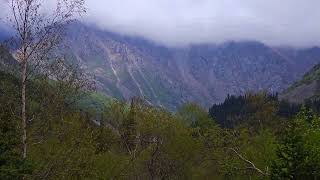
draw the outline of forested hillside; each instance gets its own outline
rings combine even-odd
[[[311,70],[304,75],[303,78],[295,83],[285,91],[284,91],[282,95],[281,95],[283,99],[287,99],[292,102],[300,103],[307,99],[312,101],[317,100],[319,100],[320,94],[320,64],[314,66]]]
[[[268,180],[320,180],[320,53],[318,28],[313,20],[320,16],[315,2],[263,1],[247,1],[237,2],[163,0],[159,1],[140,0],[136,1],[102,0],[0,0],[0,180],[67,180],[71,179],[152,180]]]
[[[27,103],[28,113],[28,155],[26,160],[21,157],[20,117],[20,106],[19,77],[9,73],[0,71],[0,179],[154,179],[303,179],[314,179],[320,177],[319,126],[320,120],[316,113],[305,107],[278,104],[277,96],[264,93],[236,97],[230,96],[226,101],[229,105],[213,108],[208,112],[196,104],[186,104],[174,113],[153,106],[141,99],[135,98],[129,103],[109,99],[90,90],[81,88],[81,76],[76,78],[72,81],[67,81],[62,79],[53,81],[44,76],[37,75],[30,79],[27,91],[29,95]],[[226,127],[222,121],[229,117],[235,117],[242,120]],[[213,113],[212,109],[222,113]]]
[[[319,99],[307,99],[302,103],[293,103],[285,99],[279,98],[278,94],[269,94],[265,92],[261,92],[259,93],[247,93],[244,95],[237,96],[231,95],[228,96],[223,103],[218,104],[214,104],[209,110],[211,117],[216,118],[216,121],[223,127],[227,127],[231,128],[243,123],[249,123],[250,126],[259,126],[265,123],[271,123],[274,119],[278,119],[278,120],[292,118],[299,113],[300,110],[303,106],[317,114],[320,114],[320,103]],[[277,120],[273,122],[278,123]]]

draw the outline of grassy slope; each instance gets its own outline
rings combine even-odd
[[[307,99],[320,97],[320,64],[314,66],[309,72],[305,74],[303,78],[299,81],[295,83],[285,91],[284,92],[281,96],[282,98],[287,99],[290,101],[299,103],[302,102]]]

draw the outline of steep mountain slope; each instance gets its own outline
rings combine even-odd
[[[89,72],[95,74],[99,90],[109,95],[122,99],[128,99],[134,96],[142,96],[152,104],[174,109],[186,102],[194,101],[206,106],[223,101],[228,94],[241,94],[247,91],[267,90],[272,91],[281,91],[298,79],[309,69],[320,61],[320,49],[316,48],[299,50],[287,48],[273,48],[257,42],[230,42],[219,45],[210,44],[196,45],[180,48],[170,48],[158,45],[140,38],[123,36],[108,32],[101,31],[93,27],[89,27],[80,23],[76,23],[71,26],[65,39],[65,46],[62,48],[69,58],[80,63]]]
[[[281,98],[286,99],[287,99],[292,102],[300,103],[304,101],[305,100],[320,97],[320,64],[314,66],[310,71],[303,76],[302,80],[298,81],[286,90],[284,92],[281,96]]]
[[[11,33],[10,33],[9,29],[10,28],[4,25],[0,22],[0,42],[5,40],[9,38]]]
[[[18,66],[18,62],[14,59],[8,50],[0,44],[0,70],[8,72],[12,72],[16,70]]]

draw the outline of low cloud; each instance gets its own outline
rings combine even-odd
[[[226,41],[233,40],[237,41],[244,40],[257,40],[272,45],[311,46],[320,45],[320,0],[243,0],[239,1],[231,0],[132,0],[89,0],[87,3],[89,10],[87,21],[95,24],[104,29],[131,35],[136,35],[144,37],[166,45],[183,45],[197,43],[220,43]]]
[[[307,46],[311,46],[320,45],[320,0],[243,0],[239,1],[231,0],[131,0],[87,0],[88,14],[83,19],[88,23],[94,24],[102,29],[128,35],[134,35],[143,37],[168,46],[181,46],[190,44],[207,43],[220,43],[232,40],[236,41],[247,40],[254,40],[263,42],[270,45]],[[0,17],[3,15],[0,8]]]

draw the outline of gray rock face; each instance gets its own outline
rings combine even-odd
[[[151,103],[155,105],[166,107],[172,110],[187,102],[197,102],[207,107],[213,103],[221,102],[229,94],[240,94],[250,91],[268,90],[278,92],[286,88],[299,78],[314,65],[320,61],[320,48],[307,49],[275,48],[256,42],[230,42],[218,45],[211,44],[197,45],[181,48],[171,48],[160,46],[137,37],[128,37],[106,32],[100,31],[95,28],[76,23],[71,26],[65,39],[65,46],[61,49],[68,54],[69,59],[79,62],[90,73],[95,75],[99,90],[111,96],[122,99],[128,99],[134,96],[142,96]]]

